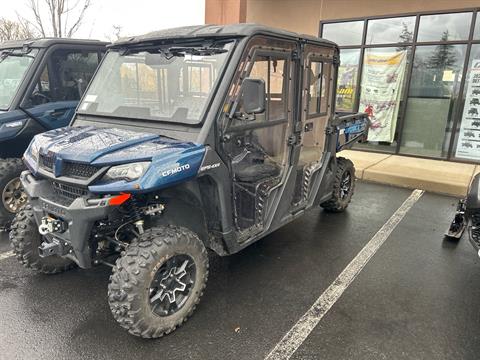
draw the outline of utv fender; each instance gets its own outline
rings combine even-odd
[[[311,205],[316,206],[328,200],[332,197],[332,192],[327,190],[332,188],[335,175],[335,170],[337,166],[337,158],[330,153],[328,153],[325,160],[326,164],[321,171],[323,171],[323,176],[319,176],[318,179],[321,179],[321,182],[313,185],[318,188],[316,191],[316,195]]]
[[[184,227],[192,231],[206,244],[208,244],[208,231],[205,216],[203,209],[203,205],[197,181],[189,181],[173,188],[167,189],[161,192],[160,199],[165,208],[161,215],[149,219],[149,226],[164,226],[171,225]]]
[[[6,124],[0,125],[0,158],[15,157],[20,159],[34,136],[47,130],[47,129],[33,119],[28,119],[20,116],[18,121],[24,123],[21,127],[12,129],[5,126]]]
[[[216,209],[216,213],[211,213],[209,216],[214,218],[221,223],[216,229],[224,234],[229,234],[233,232],[233,211],[231,206],[232,202],[232,190],[231,175],[228,168],[216,152],[207,146],[203,161],[199,169],[198,177],[201,193],[206,206],[210,202],[211,206],[206,209]]]
[[[480,173],[476,175],[475,175],[469,187],[467,196],[466,200],[466,204],[467,210],[469,210],[480,209]]]

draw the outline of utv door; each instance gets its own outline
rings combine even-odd
[[[38,72],[30,85],[22,102],[22,107],[39,120],[46,129],[52,129],[67,126],[74,115],[76,107],[95,71],[100,61],[102,53],[95,49],[89,50],[72,47],[68,49],[55,47],[51,47],[45,56],[42,64]]]
[[[252,40],[237,72],[236,78],[229,93],[231,97],[225,108],[226,112],[222,122],[223,132],[221,149],[232,173],[234,218],[240,241],[247,239],[268,227],[276,207],[275,202],[282,190],[286,174],[289,169],[290,151],[289,138],[292,133],[292,116],[293,94],[292,79],[295,72],[295,64],[292,60],[296,43],[259,37]],[[265,111],[257,114],[247,114],[243,105],[242,82],[245,78],[262,79],[265,84]]]
[[[324,157],[326,142],[326,130],[332,115],[333,83],[334,70],[333,61],[334,49],[306,44],[304,48],[303,67],[303,84],[301,96],[301,108],[300,123],[296,124],[296,136],[299,140],[294,153],[294,160],[296,177],[292,205],[293,211],[297,211],[308,203],[311,198],[316,196],[312,185],[320,174],[323,165],[322,161]],[[295,160],[298,156],[298,161]]]

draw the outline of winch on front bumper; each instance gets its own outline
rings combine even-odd
[[[89,241],[92,229],[96,221],[107,218],[112,209],[109,202],[113,197],[95,197],[86,190],[63,184],[53,182],[48,179],[36,179],[30,172],[24,171],[21,176],[22,183],[29,198],[39,230],[47,239],[39,249],[42,256],[58,255],[73,259],[81,268],[91,268],[93,251]]]

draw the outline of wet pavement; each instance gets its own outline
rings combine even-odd
[[[210,277],[204,297],[191,319],[175,332],[159,340],[143,340],[129,335],[116,324],[110,313],[106,298],[106,291],[110,270],[104,266],[90,270],[74,270],[64,274],[50,276],[38,275],[24,269],[12,258],[0,260],[0,359],[202,359],[263,359],[390,217],[410,194],[410,190],[360,183],[350,208],[344,214],[328,214],[317,208],[234,256],[222,258],[212,255]],[[455,210],[456,199],[426,193],[414,206],[341,297],[293,355],[291,359],[478,359],[480,352],[480,261],[465,237],[457,243],[441,240]],[[6,238],[0,236],[0,255],[9,249]]]

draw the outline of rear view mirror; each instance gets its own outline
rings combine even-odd
[[[265,84],[264,80],[260,79],[250,78],[245,78],[242,84],[242,97],[244,112],[247,114],[256,114],[265,112],[266,93],[265,88]]]
[[[146,53],[145,56],[145,65],[150,66],[148,67],[154,68],[164,66],[169,64],[175,61],[175,57],[174,57],[167,59],[163,54],[157,53]]]

